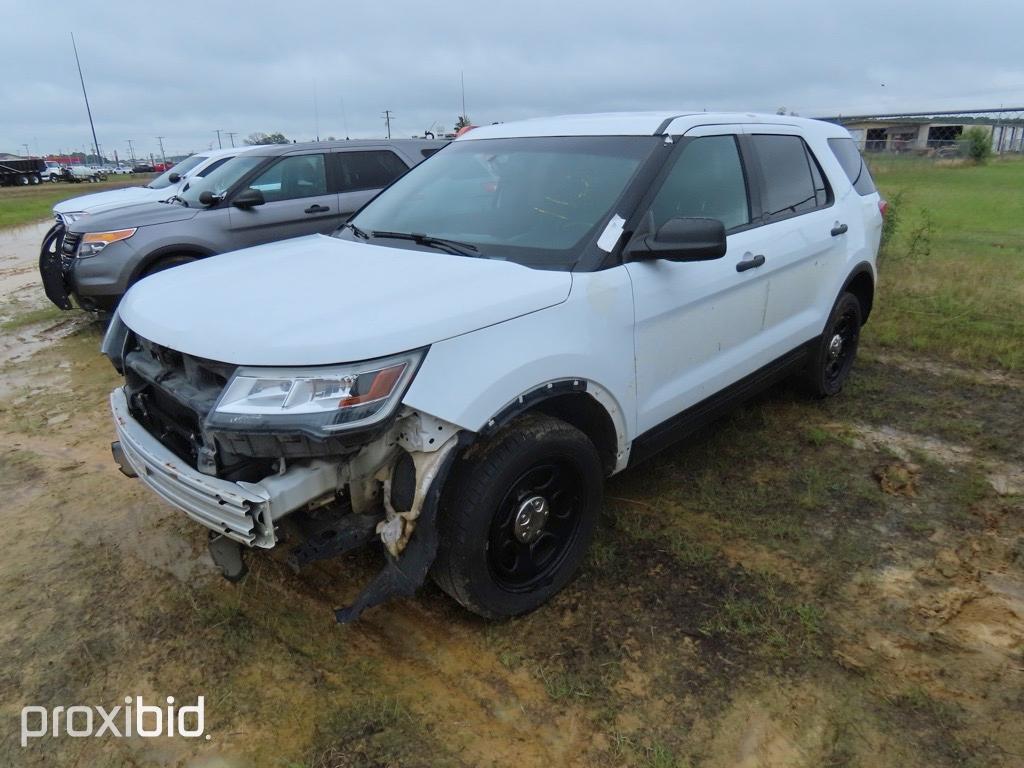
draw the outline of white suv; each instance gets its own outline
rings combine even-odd
[[[601,505],[603,477],[624,470],[782,376],[798,373],[813,396],[836,395],[851,371],[861,326],[871,311],[883,205],[848,133],[836,125],[791,117],[744,114],[639,113],[559,117],[476,128],[403,176],[358,212],[334,237],[312,236],[243,250],[148,277],[128,291],[104,341],[104,350],[126,380],[110,397],[119,439],[112,448],[120,467],[210,530],[211,553],[229,579],[244,575],[243,549],[293,542],[291,562],[297,567],[379,538],[386,551],[386,567],[337,618],[344,622],[393,595],[410,595],[429,573],[460,604],[486,617],[501,618],[535,609],[567,583],[583,557]]]

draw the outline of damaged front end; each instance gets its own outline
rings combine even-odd
[[[336,611],[339,622],[354,621],[364,610],[396,596],[411,595],[423,583],[437,550],[436,513],[445,476],[468,435],[452,424],[402,406],[400,400],[424,354],[423,350],[362,364],[305,369],[247,368],[197,358],[163,347],[134,334],[115,315],[102,349],[126,379],[109,397],[119,438],[112,451],[124,474],[137,477],[167,501],[210,530],[210,551],[226,578],[240,579],[245,573],[243,554],[246,548],[272,548],[285,542],[294,543],[288,562],[296,571],[312,562],[332,557],[379,538],[384,548],[387,564],[350,606]]]

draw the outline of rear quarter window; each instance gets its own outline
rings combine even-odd
[[[827,143],[846,174],[854,188],[862,196],[871,194],[877,191],[874,182],[864,161],[853,140],[849,138],[830,138]]]

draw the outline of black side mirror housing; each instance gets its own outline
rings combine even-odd
[[[199,203],[208,207],[213,205],[219,202],[222,199],[208,190],[204,190],[199,193],[198,199]]]
[[[236,207],[245,209],[265,204],[265,199],[263,193],[258,189],[248,187],[240,192],[232,199],[231,204]]]
[[[628,259],[634,261],[660,259],[681,262],[711,260],[723,257],[727,249],[726,233],[723,223],[717,219],[676,217],[668,220],[655,233],[636,238],[629,246],[626,254]]]
[[[168,176],[168,181],[173,184],[178,183],[181,179],[180,174],[176,173],[171,173],[169,177]]]

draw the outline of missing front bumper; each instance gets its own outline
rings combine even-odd
[[[115,458],[120,452],[123,472],[128,467],[153,491],[197,522],[214,531],[247,546],[270,548],[277,543],[275,528],[276,521],[320,498],[335,492],[338,486],[338,467],[326,461],[314,461],[290,467],[286,472],[264,478],[258,482],[231,482],[200,473],[167,449],[130,415],[124,391],[120,387],[111,393],[110,401],[119,443]]]

